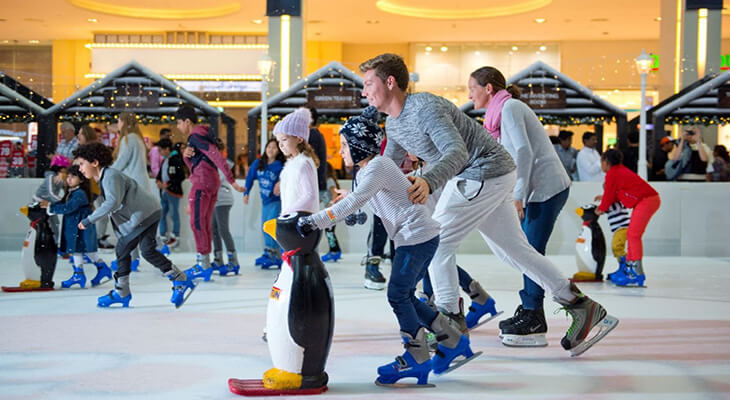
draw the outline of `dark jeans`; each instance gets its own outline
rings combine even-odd
[[[393,258],[390,278],[388,284],[387,297],[400,326],[400,331],[405,332],[414,337],[421,326],[429,327],[438,314],[430,307],[416,298],[415,289],[417,282],[422,279],[438,246],[439,236],[421,244],[409,246],[401,246],[395,249],[395,254]]]
[[[129,234],[119,238],[116,247],[117,265],[118,267],[117,276],[122,277],[130,274],[131,257],[131,253],[138,245],[143,257],[154,266],[164,273],[170,270],[172,264],[170,260],[156,250],[156,234],[161,214],[161,212],[156,212],[144,221],[133,231]]]
[[[460,287],[467,293],[469,293],[469,286],[473,280],[473,279],[467,272],[457,265],[457,269],[459,282]],[[429,275],[427,270],[423,279],[423,293],[427,295],[430,299],[433,295],[433,291]]]
[[[547,243],[552,232],[557,218],[560,212],[566,203],[569,193],[569,187],[551,198],[543,202],[535,202],[527,203],[525,210],[525,217],[521,224],[529,242],[540,254],[544,255]],[[522,302],[523,309],[533,310],[538,309],[543,307],[544,291],[540,286],[523,274],[524,288],[519,292]]]
[[[378,216],[373,214],[373,219],[371,231],[368,239],[370,247],[368,256],[376,256],[383,257],[385,253],[385,247],[386,243],[390,242],[390,252],[391,258],[395,251],[393,241],[388,239],[388,235],[381,220]]]

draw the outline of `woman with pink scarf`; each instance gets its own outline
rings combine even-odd
[[[517,179],[513,194],[514,203],[529,243],[544,256],[547,243],[557,218],[568,197],[571,181],[537,116],[527,104],[519,100],[520,89],[512,85],[507,88],[505,79],[501,72],[495,68],[486,66],[475,70],[470,76],[468,84],[469,98],[473,101],[475,110],[485,108],[484,128],[505,147],[517,165]],[[504,344],[510,346],[546,346],[545,334],[547,329],[543,308],[544,290],[524,274],[524,289],[520,291],[521,303],[513,317],[499,323]]]

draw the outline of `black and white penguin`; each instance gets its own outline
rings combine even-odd
[[[576,241],[576,261],[579,272],[573,275],[572,281],[579,282],[584,282],[589,281],[599,282],[603,280],[602,272],[604,267],[606,255],[606,247],[605,238],[601,228],[598,223],[598,216],[594,213],[597,206],[591,204],[576,209],[576,213],[582,218],[583,222],[580,234]]]
[[[266,329],[268,346],[274,367],[264,373],[263,384],[266,389],[280,390],[326,388],[328,377],[325,371],[325,367],[333,336],[334,322],[334,312],[333,293],[328,273],[317,252],[318,245],[322,234],[320,230],[316,230],[305,237],[300,236],[296,228],[298,219],[311,213],[300,212],[282,216],[275,220],[275,233],[273,220],[266,223],[263,229],[278,241],[284,251],[282,268],[271,290],[268,303]]]
[[[53,277],[55,271],[58,249],[46,210],[36,203],[20,208],[21,212],[29,218],[31,227],[26,236],[21,253],[21,263],[23,267],[25,278],[17,287],[2,287],[3,291],[10,292],[23,291],[52,290],[54,286]]]

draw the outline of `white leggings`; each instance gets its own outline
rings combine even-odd
[[[453,178],[444,186],[432,217],[441,224],[440,242],[429,268],[437,306],[451,313],[459,313],[459,288],[455,254],[461,242],[475,227],[480,233],[490,248],[501,260],[515,268],[537,283],[544,289],[552,293],[554,300],[565,305],[576,297],[570,290],[570,283],[546,257],[538,253],[529,243],[520,225],[512,195],[517,173],[512,172],[499,177],[488,179],[483,182]]]

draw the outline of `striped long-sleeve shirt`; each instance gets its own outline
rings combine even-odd
[[[612,233],[621,228],[628,228],[630,221],[630,210],[625,207],[619,202],[614,202],[608,209],[606,213],[610,228]]]
[[[380,217],[388,234],[394,241],[396,247],[421,244],[439,235],[440,225],[431,218],[431,210],[422,204],[414,204],[410,201],[406,191],[411,186],[410,182],[393,161],[385,157],[376,156],[362,169],[357,173],[357,184],[351,193],[333,206],[313,215],[313,221],[321,229],[331,226],[354,212],[367,203],[376,215]]]

